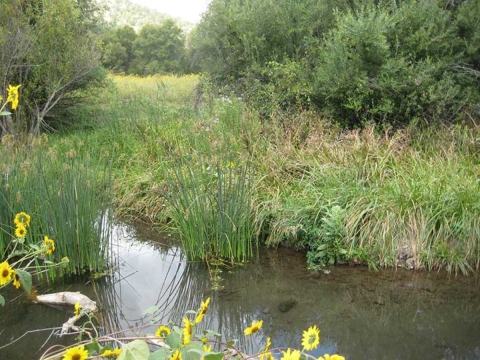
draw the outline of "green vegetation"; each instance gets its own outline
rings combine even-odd
[[[2,1],[0,3],[0,96],[5,95],[7,84],[21,84],[21,103],[15,114],[4,117],[0,123],[0,136],[6,134],[29,133],[39,135],[42,130],[50,130],[55,127],[61,115],[66,116],[65,111],[79,104],[83,98],[81,90],[101,83],[105,75],[100,63],[100,54],[96,45],[96,32],[100,21],[93,11],[94,3],[90,0],[74,1],[68,0],[50,1],[24,0]]]
[[[173,218],[180,234],[187,255],[190,259],[209,260],[212,256],[230,260],[232,265],[237,261],[245,261],[252,257],[253,253],[252,245],[253,229],[251,190],[251,176],[245,168],[237,168],[233,162],[223,162],[219,161],[214,169],[210,163],[193,165],[189,164],[175,163],[167,164],[167,170],[172,168],[173,175],[168,175],[164,178],[168,187],[168,199],[173,209]]]
[[[307,108],[320,113],[344,127],[361,127],[370,122],[403,126],[416,119],[437,122],[457,120],[478,113],[480,64],[478,57],[480,50],[480,25],[476,16],[480,10],[479,0],[453,2],[411,0],[396,2],[365,0],[315,1],[278,0],[273,7],[271,0],[252,0],[241,2],[233,0],[213,0],[208,11],[192,36],[192,48],[200,67],[223,93],[234,92],[256,108],[266,117],[273,116],[278,112],[290,112]]]
[[[187,38],[173,20],[143,26],[137,33],[131,26],[108,27],[99,19],[99,10],[92,1],[27,2],[3,4],[0,44],[4,54],[0,64],[4,78],[0,94],[5,98],[7,85],[21,85],[19,108],[2,116],[2,146],[0,150],[4,174],[24,168],[42,180],[32,182],[26,177],[15,178],[0,205],[7,210],[1,223],[7,225],[16,211],[27,211],[46,222],[42,228],[54,228],[56,236],[79,242],[80,235],[99,240],[101,232],[96,226],[109,203],[107,178],[111,172],[115,215],[177,229],[192,259],[219,257],[235,263],[253,255],[255,244],[277,245],[283,243],[306,250],[309,267],[316,268],[335,263],[365,263],[372,267],[399,266],[467,272],[480,268],[478,236],[479,220],[478,142],[480,29],[477,17],[480,0],[447,3],[411,0],[391,3],[366,0],[328,1],[264,0],[213,0],[206,15]],[[40,145],[25,134],[60,128],[60,134],[47,136],[49,145]],[[150,76],[112,76],[105,79],[99,60],[114,71]],[[202,70],[203,76],[161,76],[154,73],[184,73],[188,68]],[[71,258],[76,273],[91,260]],[[69,198],[58,197],[45,183],[67,191]],[[29,200],[15,206],[16,193]],[[81,218],[85,225],[67,226]],[[79,190],[88,194],[78,203]],[[71,165],[65,154],[75,154]],[[51,213],[41,211],[47,202]],[[2,251],[9,245],[4,236]]]
[[[108,264],[110,251],[109,234],[109,212],[110,202],[108,161],[86,157],[78,158],[77,153],[82,144],[78,143],[73,147],[60,140],[55,147],[50,144],[47,137],[32,138],[26,148],[12,136],[4,136],[2,140],[0,165],[2,173],[0,189],[0,254],[10,254],[16,245],[12,221],[17,213],[25,211],[33,217],[28,231],[29,235],[25,240],[25,245],[32,246],[47,235],[55,240],[56,251],[51,261],[60,262],[62,258],[68,257],[70,262],[58,271],[49,271],[48,278],[53,279],[62,274],[80,274],[96,272],[103,272]]]
[[[365,264],[371,268],[400,267],[469,274],[480,271],[480,86],[480,0],[451,1],[303,0],[213,0],[201,23],[187,36],[172,19],[135,28],[105,24],[95,0],[0,0],[0,288],[10,284],[31,291],[33,266],[51,279],[64,274],[102,273],[109,265],[111,216],[146,223],[178,232],[189,260],[204,260],[213,265],[249,261],[258,246],[288,245],[305,252],[310,269],[329,271],[324,266],[336,264]],[[166,326],[155,336],[168,342],[171,350],[159,349],[152,355],[144,339],[126,339],[122,353],[106,344],[112,337],[86,340],[67,350],[58,348],[44,358],[82,358],[100,354],[131,358],[178,358],[190,349],[195,357],[223,358],[223,353],[211,354],[191,332],[208,308],[208,300],[196,314],[195,323],[185,317],[183,326]],[[317,327],[304,331],[303,350],[316,348],[320,339]],[[283,360],[299,359],[303,351],[283,351]],[[261,320],[244,330],[247,336],[261,328]],[[203,74],[177,76],[195,70]],[[130,76],[108,74],[102,65],[113,72]],[[269,341],[263,354],[269,358]]]
[[[371,126],[361,130],[342,130],[312,112],[267,121],[235,99],[211,99],[196,107],[187,90],[199,82],[197,77],[150,77],[145,79],[132,77],[114,77],[119,90],[103,94],[96,112],[97,127],[62,136],[62,142],[73,148],[77,142],[83,143],[77,154],[80,158],[89,154],[92,159],[111,158],[115,208],[118,216],[175,227],[190,247],[207,258],[215,253],[204,253],[198,239],[216,241],[230,231],[252,233],[251,241],[273,246],[283,243],[307,251],[309,265],[314,268],[334,263],[364,263],[373,268],[395,266],[469,272],[479,267],[479,246],[478,242],[480,190],[478,176],[478,127],[474,124],[433,127],[414,124],[400,131],[384,130]],[[234,258],[240,262],[244,257],[240,252]],[[227,166],[231,161],[235,167],[231,173]],[[221,219],[231,228],[220,227]],[[232,255],[224,254],[229,262]]]
[[[135,74],[144,76],[158,74],[183,73],[186,67],[186,63],[185,36],[181,28],[171,19],[167,19],[159,25],[147,24],[142,27],[137,34],[133,28],[127,25],[107,31],[102,35],[103,39],[102,54],[102,62],[104,66],[117,73]]]
[[[90,357],[117,357],[121,360],[161,360],[165,359],[178,360],[184,359],[197,360],[204,358],[208,360],[221,360],[226,356],[250,356],[241,351],[236,340],[226,340],[218,333],[209,329],[198,329],[208,311],[210,303],[210,297],[200,303],[200,308],[196,311],[188,310],[182,320],[182,325],[171,322],[164,324],[158,324],[154,334],[139,334],[139,331],[159,322],[156,313],[160,306],[153,306],[143,312],[144,317],[152,318],[149,325],[137,327],[134,337],[119,336],[119,332],[106,335],[98,335],[99,331],[95,327],[96,315],[87,309],[83,309],[79,303],[75,304],[74,311],[76,316],[86,316],[90,319],[79,330],[78,342],[73,346],[66,348],[58,346],[50,348],[41,356],[41,360],[69,360],[86,360]],[[307,352],[317,349],[321,341],[320,336],[320,329],[315,325],[302,332],[301,341],[297,348],[283,347],[273,348],[271,338],[267,337],[265,345],[253,356],[267,360],[274,360],[272,353],[281,353],[281,360],[298,360],[303,359],[314,360],[318,358]],[[262,329],[263,320],[254,320],[251,325],[242,330],[247,338]],[[317,360],[345,360],[345,357],[337,354],[325,354]]]

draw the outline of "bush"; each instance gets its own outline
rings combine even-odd
[[[96,46],[96,35],[93,31],[98,20],[92,13],[91,0],[79,2],[71,0],[51,1],[46,2],[33,0],[24,1],[14,0],[3,6],[0,15],[0,70],[1,78],[0,95],[5,95],[5,84],[22,83],[20,107],[16,115],[5,119],[5,125],[0,130],[0,135],[22,131],[37,134],[43,129],[50,129],[55,109],[75,105],[81,100],[82,96],[80,91],[102,80],[105,75],[100,66],[99,53]]]
[[[385,9],[365,9],[357,13],[339,14],[338,27],[330,32],[319,52],[319,61],[315,69],[315,86],[314,95],[316,104],[325,110],[342,125],[350,127],[359,126],[366,122],[405,124],[416,118],[452,120],[458,116],[462,108],[472,102],[474,94],[474,80],[470,77],[462,76],[454,66],[462,60],[462,54],[449,13],[431,2],[410,2],[405,3],[392,11]]]
[[[261,111],[265,117],[278,111],[314,109],[326,115],[344,127],[360,127],[369,122],[398,125],[404,125],[415,119],[453,121],[461,118],[469,108],[478,106],[480,95],[478,84],[480,57],[479,26],[474,14],[478,14],[479,0],[456,2],[456,6],[429,1],[408,0],[397,4],[373,2],[365,0],[331,3],[323,2],[281,0],[272,7],[269,1],[247,2],[241,6],[230,0],[214,0],[192,38],[195,59],[217,87],[227,92],[233,91]]]

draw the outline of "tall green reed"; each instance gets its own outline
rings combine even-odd
[[[44,138],[35,140],[25,147],[21,147],[17,144],[2,146],[1,152],[3,179],[0,191],[0,206],[2,210],[0,228],[12,230],[12,220],[16,213],[23,211],[31,215],[32,221],[26,241],[39,242],[46,235],[55,240],[56,249],[54,253],[55,259],[59,261],[66,256],[70,260],[68,266],[60,271],[67,274],[83,274],[87,272],[102,272],[109,264],[110,252],[109,243],[110,215],[109,211],[110,201],[110,171],[108,162],[104,161],[104,167],[100,170],[97,166],[92,170],[90,158],[79,158],[75,149],[63,150],[50,146]],[[12,237],[4,231],[0,233],[0,255],[3,256],[8,249]],[[53,280],[58,275],[63,275],[52,271],[48,277]]]
[[[208,165],[197,165],[186,162],[171,164],[170,169],[166,171],[166,180],[169,190],[168,199],[173,209],[172,213],[174,225],[178,228],[183,246],[190,260],[207,260],[211,258],[224,258],[232,263],[246,261],[253,255],[254,243],[253,235],[254,231],[252,213],[251,176],[246,166],[240,166],[227,162]]]

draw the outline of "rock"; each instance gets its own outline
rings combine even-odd
[[[298,304],[297,300],[295,298],[291,298],[281,302],[278,306],[279,311],[283,313],[285,313],[289,311]]]
[[[362,286],[368,291],[375,291],[376,287],[376,286],[373,282],[369,281],[366,281],[362,283]]]

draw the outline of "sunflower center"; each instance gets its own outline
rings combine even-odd
[[[4,269],[2,273],[2,277],[8,277],[10,273],[9,273],[8,269]]]
[[[81,356],[78,354],[74,354],[71,359],[74,360],[81,360]]]

